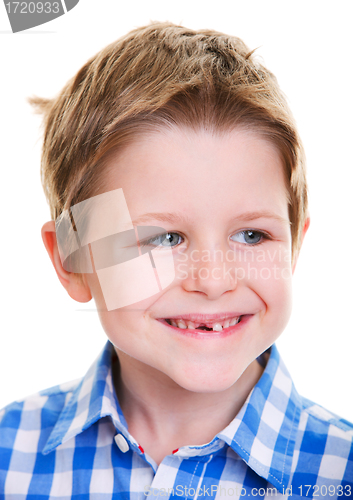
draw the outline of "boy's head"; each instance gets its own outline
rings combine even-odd
[[[56,98],[49,100],[33,98],[32,102],[44,113],[45,130],[42,161],[42,181],[54,221],[67,208],[94,195],[104,187],[104,170],[110,155],[114,154],[146,132],[180,125],[217,132],[224,132],[240,126],[257,132],[276,146],[282,159],[289,200],[293,257],[297,256],[300,246],[302,232],[307,214],[307,193],[304,154],[292,115],[274,76],[253,58],[252,54],[240,39],[210,30],[195,31],[168,23],[157,23],[135,30],[108,46],[87,62]]]
[[[83,274],[81,281],[61,266],[54,237],[49,237],[48,225],[43,232],[45,242],[62,283],[74,299],[83,301],[95,297],[103,327],[120,354],[120,362],[127,367],[146,366],[163,373],[183,387],[193,391],[220,391],[232,385],[260,354],[272,344],[283,330],[289,316],[291,300],[290,278],[307,225],[307,197],[303,151],[293,120],[273,75],[253,60],[247,48],[239,39],[210,31],[197,32],[169,24],[158,23],[134,31],[102,51],[85,65],[54,101],[37,101],[46,114],[42,170],[44,186],[54,220],[71,207],[71,216],[79,203],[105,193],[121,190],[135,226],[163,227],[166,231],[144,241],[155,250],[155,274],[172,253],[176,271],[174,280],[144,299],[126,307],[106,307],[105,292],[111,297],[128,292],[109,269],[98,278],[93,257],[93,273]],[[106,224],[102,216],[95,224]]]

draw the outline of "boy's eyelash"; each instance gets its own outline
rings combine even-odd
[[[271,238],[271,236],[266,232],[262,230],[252,229],[254,228],[248,228],[250,229],[246,229],[239,231],[240,233],[251,232],[257,233],[264,237],[265,238]]]
[[[143,241],[140,241],[140,247],[145,247],[151,245],[152,241],[153,242],[159,237],[165,236],[169,234],[175,235],[179,235],[177,236],[182,239],[182,241],[173,246],[170,246],[170,248],[173,248],[177,246],[184,241],[184,237],[178,232],[174,231],[165,231],[167,232],[156,235],[153,237]],[[157,245],[160,246],[162,245]]]
[[[244,229],[233,234],[232,236],[239,235],[243,235],[248,232],[252,232],[257,234],[261,236],[261,240],[259,242],[255,243],[248,243],[247,246],[258,246],[265,242],[267,240],[272,240],[272,239],[271,235],[266,232],[261,230],[257,230],[252,228],[247,228],[249,229]],[[234,243],[238,243],[236,242],[234,241]]]

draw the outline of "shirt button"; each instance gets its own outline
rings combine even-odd
[[[117,434],[114,439],[117,445],[122,452],[125,453],[129,450],[129,446],[126,440],[122,434]]]

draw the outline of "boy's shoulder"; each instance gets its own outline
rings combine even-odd
[[[353,492],[353,424],[305,397],[300,396],[301,403],[294,447],[291,480],[293,491],[310,494],[315,496],[315,488],[321,493],[326,488],[330,495],[334,493],[338,496],[350,496]]]
[[[31,447],[31,443],[38,443],[39,435],[43,439],[45,435],[49,436],[65,406],[71,398],[81,379],[78,379],[43,390],[19,400],[14,401],[0,410],[0,452],[4,453],[16,447],[16,442],[26,443]]]
[[[318,429],[322,428],[322,430],[332,427],[331,432],[334,433],[334,428],[338,429],[337,430],[337,436],[345,436],[346,439],[353,441],[353,423],[352,423],[332,412],[326,409],[320,405],[304,397],[301,397],[302,403],[303,413],[304,417],[306,414],[308,419],[312,419],[314,423],[315,422]]]
[[[341,468],[343,472],[350,462],[350,474],[353,482],[353,424],[345,419],[330,411],[318,404],[304,397],[301,397],[302,405],[302,409],[300,419],[298,424],[297,439],[303,459],[305,456],[305,452],[309,453],[313,456],[322,456],[322,461],[321,468],[325,468],[325,462],[330,463],[330,468],[335,461],[336,468]]]
[[[82,378],[70,381],[38,392],[8,405],[0,411],[0,455],[8,456],[9,461],[13,451],[32,454],[45,453],[53,449],[65,439],[72,437],[81,432],[86,425],[91,424],[100,419],[103,413],[109,413],[109,409],[115,402],[112,396],[111,369],[111,360],[112,348],[108,341],[103,350]],[[0,460],[0,471],[6,469],[6,460]]]
[[[34,416],[38,410],[44,410],[44,412],[48,411],[48,413],[56,413],[61,411],[81,380],[83,380],[80,378],[39,391],[12,402],[0,410],[0,426],[3,425],[4,418],[9,414],[15,415],[26,412],[30,415]]]

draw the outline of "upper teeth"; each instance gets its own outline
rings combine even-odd
[[[219,332],[223,330],[223,328],[227,328],[236,324],[239,322],[240,316],[220,321],[215,323],[209,322],[195,322],[187,320],[179,319],[175,319],[177,320],[171,319],[170,321],[173,326],[183,329],[196,329],[201,325],[205,325],[208,327],[213,329],[213,331]]]

